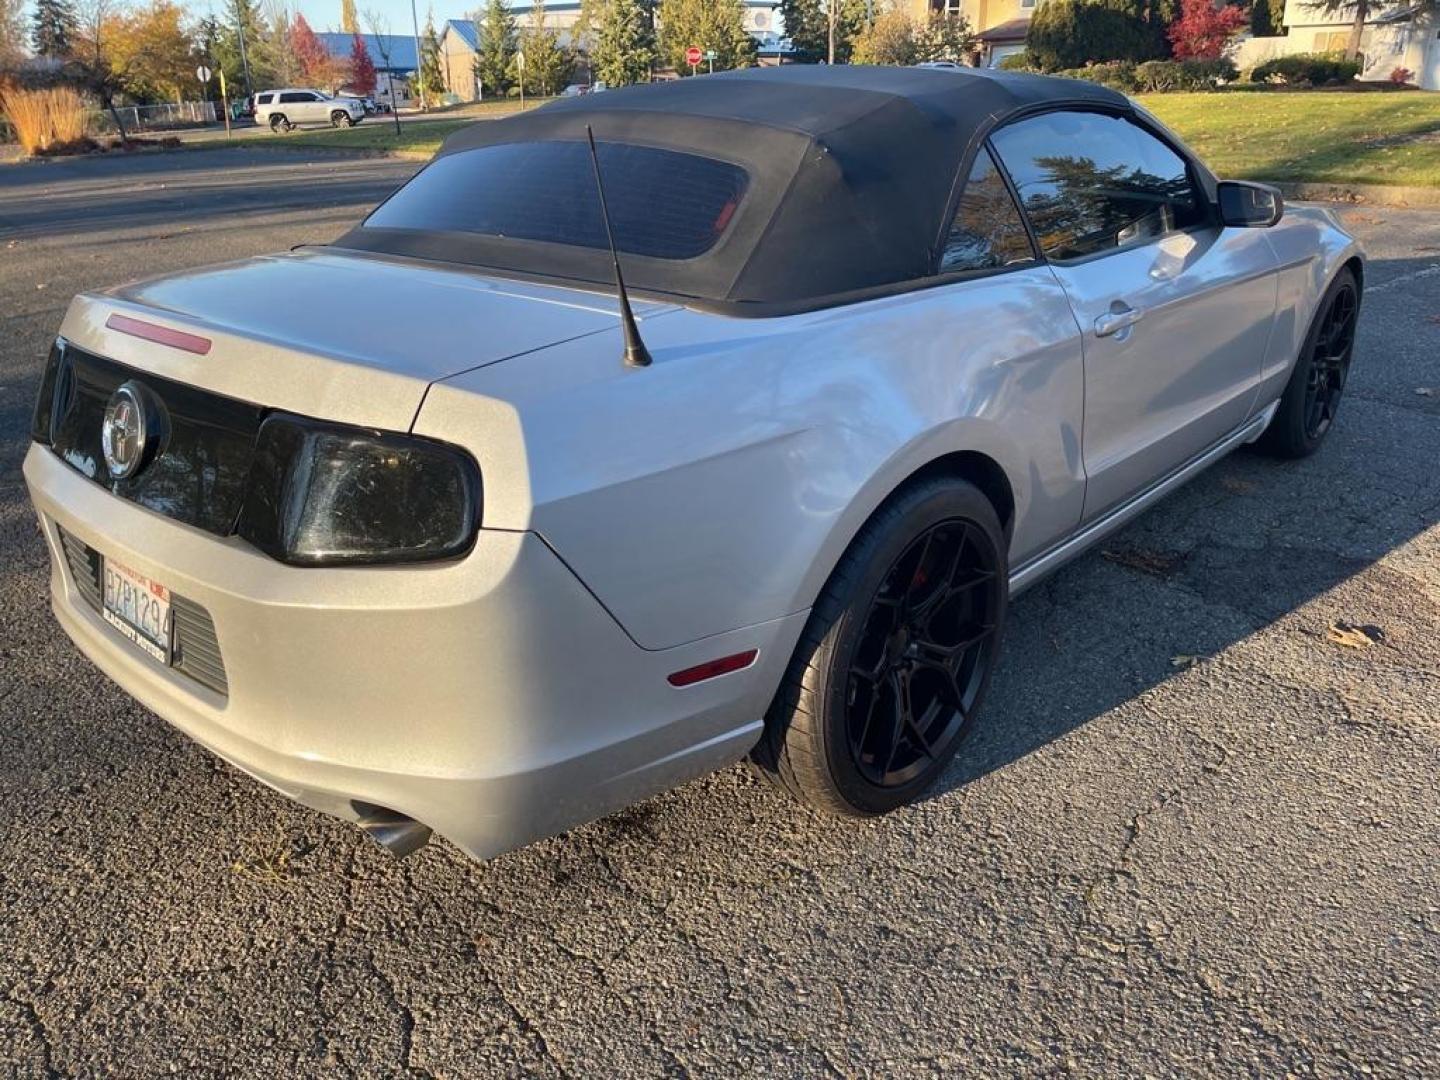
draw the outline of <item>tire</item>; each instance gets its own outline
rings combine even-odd
[[[864,816],[883,814],[916,799],[940,776],[972,729],[994,668],[1009,599],[1005,536],[993,505],[975,486],[959,480],[942,478],[916,482],[893,494],[854,539],[819,595],[766,720],[764,733],[751,758],[759,772],[804,802],[839,815]]]
[[[1338,272],[1322,298],[1270,426],[1256,443],[1256,448],[1275,457],[1294,459],[1314,454],[1331,430],[1347,377],[1353,350],[1361,296],[1356,276],[1348,266]]]
[[[331,119],[332,127],[339,128],[348,128],[353,126],[353,122],[348,113],[342,110],[334,110],[331,115]]]
[[[276,133],[289,132],[293,127],[287,117],[282,114],[272,114],[269,119],[269,125],[272,132]]]

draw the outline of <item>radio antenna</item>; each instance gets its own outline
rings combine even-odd
[[[652,358],[643,342],[633,313],[624,281],[608,210],[596,145],[591,126],[587,124],[586,129],[590,155],[594,172],[602,217],[612,258],[618,295],[625,346],[624,361],[627,366],[642,367],[651,365]]]

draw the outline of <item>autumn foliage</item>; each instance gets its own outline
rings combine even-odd
[[[85,136],[90,109],[85,99],[72,87],[27,90],[16,87],[0,86],[0,109],[8,118],[16,133],[17,140],[27,154],[34,154],[57,145],[77,142]]]
[[[349,89],[361,95],[372,95],[375,91],[377,80],[376,70],[363,38],[357,33],[353,38],[350,67]]]
[[[1245,11],[1235,6],[1216,7],[1213,0],[1181,0],[1181,16],[1169,29],[1168,34],[1175,58],[1182,60],[1191,59],[1219,59],[1228,40],[1247,25],[1248,17]]]

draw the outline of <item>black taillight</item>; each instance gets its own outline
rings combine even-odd
[[[319,422],[279,412],[266,418],[259,432],[237,534],[274,558],[297,565],[378,564],[425,561],[456,557],[471,548],[481,515],[481,479],[473,457],[454,446],[430,439]]]
[[[52,427],[56,406],[56,393],[58,377],[64,352],[64,342],[58,338],[52,346],[43,372],[32,419],[31,435],[33,440],[45,445],[50,445],[52,441]]]

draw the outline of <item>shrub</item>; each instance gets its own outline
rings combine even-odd
[[[1148,23],[1128,10],[1092,0],[1047,0],[1037,7],[1027,32],[1026,49],[1036,67],[1045,71],[1072,70],[1086,65],[1117,61],[1138,62],[1163,57],[1167,51],[1159,25]]]
[[[1398,66],[1392,70],[1388,77],[1390,82],[1396,85],[1406,85],[1413,82],[1415,78],[1415,73],[1411,70],[1402,66]]]
[[[1195,59],[1179,61],[1151,61],[1138,65],[1134,72],[1135,87],[1142,92],[1184,91],[1189,92],[1214,90],[1219,83],[1232,81],[1239,75],[1235,65],[1229,59]]]
[[[1239,7],[1228,5],[1216,8],[1212,0],[1181,0],[1181,17],[1170,26],[1168,36],[1176,59],[1219,59],[1226,43],[1250,22],[1247,12]]]
[[[27,154],[36,154],[54,145],[75,143],[85,137],[90,111],[85,99],[74,88],[61,86],[42,89],[0,88],[0,110],[6,114],[20,144]]]
[[[1005,56],[995,65],[998,69],[1018,71],[1034,71],[1037,66],[1027,50],[1022,51]]]
[[[1121,92],[1132,93],[1139,89],[1136,78],[1137,65],[1128,61],[1116,61],[1107,63],[1092,64],[1084,67],[1061,70],[1053,73],[1060,76],[1093,82]]]
[[[1342,55],[1331,53],[1295,54],[1278,57],[1257,66],[1251,73],[1251,82],[1293,86],[1320,85],[1349,82],[1359,74],[1360,66],[1358,62],[1345,59]]]

